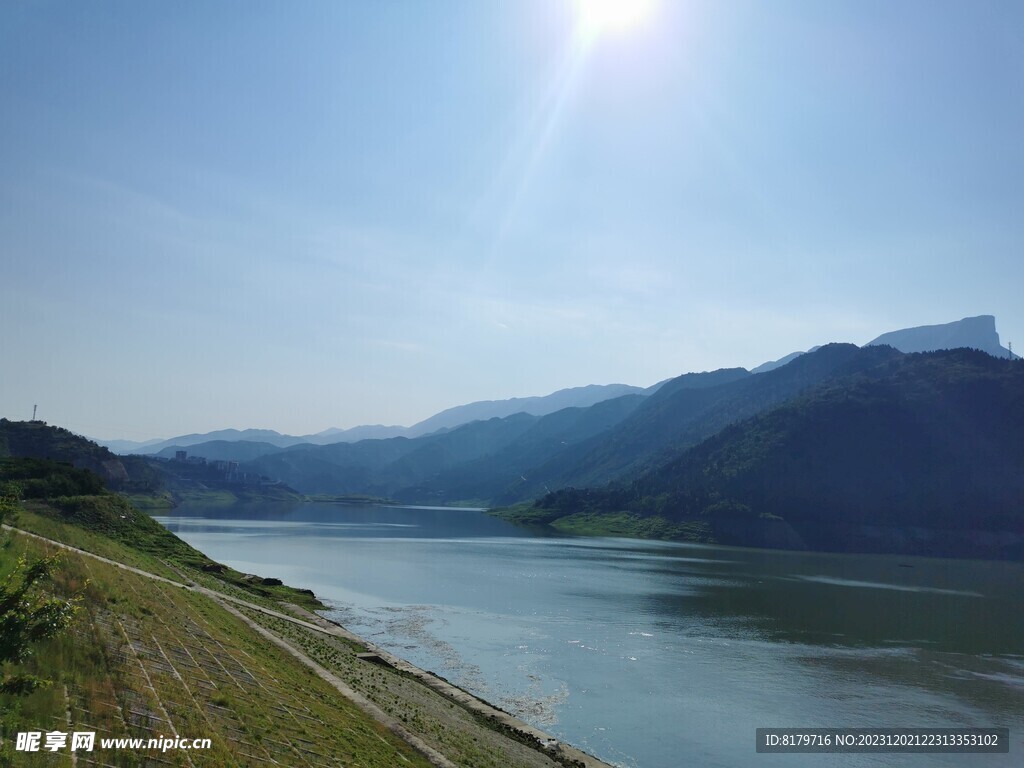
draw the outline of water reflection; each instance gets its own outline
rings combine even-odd
[[[896,558],[788,553],[733,553],[734,563],[715,562],[696,567],[690,558],[676,568],[660,567],[658,573],[676,588],[654,592],[647,597],[652,613],[717,619],[742,631],[753,631],[774,641],[878,648],[897,645],[921,645],[948,652],[975,654],[1024,654],[1024,615],[1020,610],[1024,587],[1020,564],[915,559],[912,569]]]
[[[336,527],[346,536],[395,536],[414,531],[417,538],[461,538],[472,536],[527,538],[533,536],[530,532],[499,519],[481,513],[475,509],[371,506],[355,504],[268,503],[264,504],[242,504],[213,508],[201,505],[184,505],[174,510],[174,515],[158,518],[173,530],[215,530],[215,526],[260,528],[251,524],[260,521],[270,524],[265,530],[286,535],[328,535]]]
[[[337,606],[335,616],[354,630],[548,728],[559,735],[625,765],[790,765],[785,756],[752,755],[753,728],[770,726],[906,724],[911,725],[1004,725],[1018,730],[1024,714],[1024,564],[777,552],[611,539],[540,538],[488,516],[472,511],[319,505],[180,510],[182,514],[162,521],[214,559],[311,589]],[[981,765],[980,756],[940,756],[928,764]],[[882,764],[876,757],[843,756],[842,766]],[[920,761],[892,759],[884,764],[920,765]]]

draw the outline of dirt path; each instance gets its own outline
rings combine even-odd
[[[213,598],[226,610],[248,625],[253,630],[301,661],[353,703],[423,755],[438,768],[458,768],[457,766],[399,723],[399,721],[387,714],[371,701],[350,687],[338,677],[320,665],[303,652],[257,623],[217,597]]]
[[[357,643],[371,651],[376,661],[414,678],[425,686],[490,724],[493,729],[535,749],[558,763],[581,768],[612,768],[609,764],[569,745],[560,742],[549,734],[382,649],[336,624],[293,604],[284,605],[304,618],[275,610],[189,582],[176,581],[87,551],[61,542],[4,524],[4,529],[39,540],[48,544],[169,585],[201,594],[213,600],[252,629],[302,662],[368,715],[405,741],[438,768],[458,768],[449,759],[426,743],[397,720],[292,644],[257,623],[237,610],[232,604],[285,621],[306,629]]]

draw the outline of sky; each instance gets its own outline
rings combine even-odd
[[[617,382],[643,386],[686,372],[757,364],[828,341],[867,342],[886,331],[992,313],[1003,341],[1024,343],[1024,3],[888,0],[651,0],[647,14],[627,25],[602,24],[588,0],[176,1],[33,0],[0,4],[0,417],[47,421],[93,437],[139,440],[226,428],[268,428],[295,435],[376,423],[410,425],[448,407],[477,400],[540,395],[567,387]]]

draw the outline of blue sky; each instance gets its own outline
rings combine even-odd
[[[44,2],[0,3],[0,416],[26,419],[37,402],[41,418],[96,437],[140,439],[222,428],[264,427],[297,434],[367,423],[410,424],[444,408],[473,400],[544,394],[563,387],[614,382],[646,385],[686,371],[752,365],[831,340],[863,343],[888,330],[995,313],[1002,340],[1024,342],[1021,260],[1024,222],[1024,5],[1010,1],[658,2],[647,19],[626,30],[582,35],[578,0],[452,0],[368,2]]]

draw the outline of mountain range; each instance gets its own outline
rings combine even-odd
[[[192,453],[213,458],[239,460],[266,451],[255,447],[241,450],[237,456],[229,456],[222,445],[207,445],[213,443],[261,443],[278,448],[287,448],[297,445],[320,445],[397,437],[413,438],[457,427],[473,421],[504,417],[520,412],[541,416],[566,408],[585,407],[628,394],[651,395],[665,384],[668,379],[646,388],[622,384],[592,385],[563,389],[544,396],[479,401],[449,408],[411,426],[362,425],[347,429],[329,428],[314,434],[295,436],[264,429],[227,429],[204,433],[194,433],[167,439],[152,439],[144,441],[90,439],[118,454],[143,454],[170,457],[177,451],[197,447]],[[993,315],[982,315],[940,325],[923,326],[889,332],[871,341],[866,345],[889,345],[903,352],[918,352],[961,347],[978,349],[997,357],[1018,358],[1012,352],[1001,346]],[[748,371],[754,374],[764,373],[787,364],[806,352],[796,351],[776,360],[766,362]],[[808,352],[814,352],[820,347],[814,346]]]
[[[1001,345],[996,328],[995,317],[990,315],[980,315],[945,324],[922,326],[885,333],[868,343],[868,345],[888,345],[906,353],[934,351],[944,349],[967,348],[976,349],[998,358],[1019,359],[1019,357]]]
[[[701,528],[718,543],[820,550],[1024,558],[1024,363],[1000,359],[969,348],[906,355],[886,346],[871,346],[845,354],[848,363],[799,396],[730,425],[667,462],[633,477],[628,483],[588,489],[562,489],[538,500],[531,520],[549,524],[574,515],[615,513],[623,510]],[[839,353],[827,346],[814,355]]]
[[[302,436],[285,435],[273,430],[257,429],[228,429],[199,434],[188,434],[169,439],[156,439],[145,441],[109,440],[93,439],[118,454],[136,453],[172,456],[175,451],[199,445],[205,452],[208,443],[256,442],[282,448],[298,445],[320,445],[397,437],[416,437],[453,428],[474,421],[507,416],[521,412],[543,415],[568,407],[584,407],[615,397],[631,393],[645,394],[655,391],[660,383],[647,388],[636,387],[622,384],[592,385],[563,389],[545,396],[479,401],[446,409],[410,427],[375,425],[362,425],[348,429],[330,428],[318,433]]]
[[[780,404],[829,379],[860,370],[900,354],[889,347],[860,348],[848,345],[828,345],[759,376],[740,368],[682,375],[666,382],[651,395],[628,394],[583,408],[568,408],[541,416],[524,413],[470,422],[453,429],[416,438],[395,438],[318,446],[299,446],[258,456],[242,465],[244,469],[277,479],[305,493],[381,496],[411,503],[449,504],[453,503],[508,504],[532,499],[556,488],[602,485],[627,479],[663,463],[733,423]]]
[[[562,390],[546,397],[472,403],[445,411],[410,428],[382,428],[377,437],[345,442],[330,430],[315,437],[324,444],[261,430],[190,435],[157,447],[166,469],[178,449],[212,460],[237,461],[243,474],[272,478],[303,493],[381,497],[408,503],[517,505],[522,518],[549,525],[589,515],[626,514],[696,536],[729,543],[815,548],[1014,556],[1024,539],[1020,510],[1024,510],[1024,440],[1024,364],[1000,346],[992,316],[981,316],[943,325],[912,328],[885,334],[864,346],[830,343],[749,370],[738,368],[684,374],[649,388],[609,385]]]

